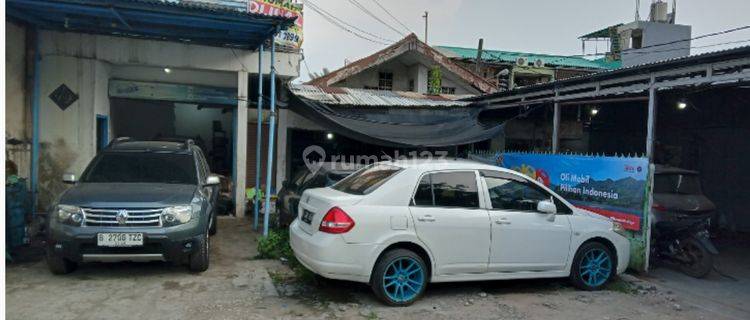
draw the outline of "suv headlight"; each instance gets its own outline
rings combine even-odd
[[[626,231],[624,227],[621,223],[613,221],[612,231],[613,231],[625,237],[627,237]]]
[[[55,211],[55,215],[58,221],[61,223],[74,226],[80,226],[82,222],[83,218],[83,214],[81,208],[76,206],[68,205],[57,205]]]
[[[177,206],[169,207],[165,208],[162,214],[163,221],[166,226],[170,226],[182,224],[189,222],[192,218],[193,209],[191,205],[183,205],[181,206]]]

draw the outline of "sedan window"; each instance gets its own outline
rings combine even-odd
[[[499,177],[485,176],[485,181],[487,186],[492,208],[508,210],[536,212],[538,202],[540,201],[553,199],[559,213],[573,213],[570,209],[558,199],[543,189],[526,181]]]
[[[420,206],[456,207],[471,208],[479,208],[478,190],[476,182],[476,177],[474,172],[440,172],[425,175],[420,182],[414,197],[414,204]]]
[[[501,209],[525,211],[536,211],[537,203],[544,200],[549,200],[550,196],[544,193],[540,190],[532,187],[527,184],[507,179],[491,177],[486,177],[485,179],[488,189],[492,207],[494,209]]]
[[[332,186],[333,189],[347,193],[361,195],[369,194],[371,192],[375,190],[389,179],[402,170],[402,168],[394,166],[382,164],[375,164],[364,168],[345,178]]]

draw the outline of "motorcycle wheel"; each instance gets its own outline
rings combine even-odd
[[[698,278],[702,278],[708,275],[713,267],[713,255],[696,239],[690,238],[681,242],[681,250],[683,254],[681,261],[680,268],[682,272],[692,277]]]

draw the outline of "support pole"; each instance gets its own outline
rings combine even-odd
[[[266,176],[266,187],[264,207],[264,215],[263,236],[267,236],[268,234],[270,211],[270,202],[271,192],[272,174],[274,155],[275,122],[276,120],[276,101],[275,82],[276,78],[275,61],[275,35],[271,37],[270,68],[270,104],[269,109],[270,113],[269,122],[268,163],[267,161]]]
[[[257,114],[256,148],[256,158],[255,191],[254,204],[253,227],[254,231],[258,229],[259,211],[259,206],[261,199],[260,195],[261,187],[262,137],[262,127],[263,117],[262,113],[263,93],[263,72],[262,57],[264,49],[263,44],[261,44],[258,51],[258,91]]]
[[[656,112],[657,104],[656,89],[654,85],[654,77],[652,74],[651,79],[651,85],[649,88],[648,113],[647,124],[647,130],[646,153],[647,157],[650,163],[653,163],[654,149],[655,130]]]
[[[246,202],[246,188],[247,138],[248,120],[247,115],[248,93],[248,71],[239,71],[237,83],[238,88],[237,99],[235,140],[235,186],[234,190],[235,208],[235,215],[240,218],[245,216]]]
[[[555,99],[553,110],[553,121],[552,144],[552,153],[559,153],[559,139],[560,141],[559,134],[561,114],[560,103]],[[555,95],[557,98],[557,91]]]
[[[428,11],[425,11],[423,17],[425,22],[424,41],[426,45],[428,42]]]
[[[38,190],[39,181],[38,177],[39,167],[40,131],[40,69],[41,65],[40,44],[40,35],[38,29],[34,29],[34,51],[33,60],[34,62],[32,96],[32,140],[31,161],[30,184],[32,200],[32,215],[35,215],[37,210]]]

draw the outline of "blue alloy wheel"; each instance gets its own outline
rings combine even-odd
[[[420,293],[425,283],[425,271],[420,264],[414,259],[410,257],[401,257],[392,261],[386,268],[382,278],[382,282],[383,290],[389,299],[397,303],[401,303],[408,302],[416,298]]]
[[[579,263],[579,272],[580,278],[585,285],[594,288],[601,286],[608,280],[612,272],[612,259],[607,251],[595,247],[585,252]]]

